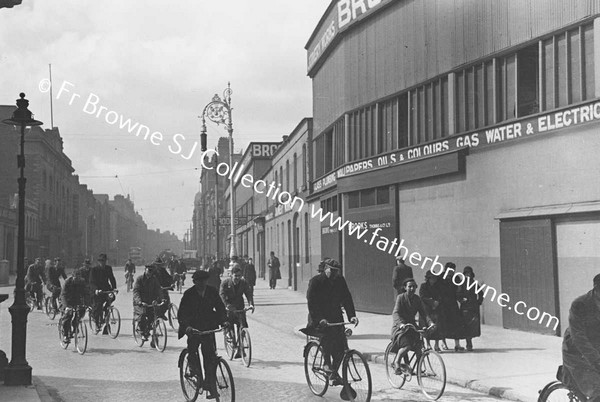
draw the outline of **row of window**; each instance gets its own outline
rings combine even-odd
[[[314,154],[315,179],[320,178],[344,164],[394,150],[413,146],[445,137],[453,133],[460,133],[595,98],[593,24],[589,23],[542,39],[526,47],[506,55],[489,58],[443,76],[380,102],[346,114],[315,139]]]
[[[283,262],[287,260],[288,254],[288,250],[286,249],[286,245],[291,245],[292,241],[288,237],[286,242],[285,228],[287,223],[278,224],[274,227],[267,228],[269,244],[273,247],[273,251],[276,253],[278,258]],[[305,263],[310,263],[310,241],[309,218],[309,214],[305,212],[304,217],[304,259]],[[300,243],[300,222],[298,219],[298,224],[296,236]],[[287,222],[289,236],[293,236],[290,232],[293,230],[291,226],[291,220],[288,220]],[[266,252],[269,253],[272,251],[267,248]],[[260,244],[257,237],[256,244]],[[301,247],[298,243],[298,251]],[[300,255],[298,258],[301,259]]]
[[[365,189],[348,193],[348,208],[350,209],[389,204],[390,200],[390,196],[389,187],[385,186],[380,187]]]

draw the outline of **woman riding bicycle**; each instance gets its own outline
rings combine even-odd
[[[397,297],[393,314],[392,340],[393,344],[392,352],[397,350],[393,365],[397,374],[401,374],[404,370],[410,372],[410,367],[405,364],[400,363],[402,358],[411,350],[415,351],[419,357],[421,349],[419,333],[415,329],[417,326],[415,317],[418,312],[421,320],[426,320],[428,325],[433,325],[431,320],[424,310],[420,297],[416,295],[417,283],[413,278],[408,278],[403,281],[403,285],[406,291]]]
[[[217,329],[219,325],[228,326],[225,307],[215,288],[206,285],[210,274],[205,271],[197,270],[192,276],[193,286],[185,291],[181,300],[177,318],[179,322],[179,338],[187,334],[187,348],[190,357],[189,361],[192,374],[198,376],[202,382],[202,372],[197,348],[201,347],[206,377],[205,387],[208,391],[207,399],[213,399],[218,397],[215,380],[215,374],[218,361],[216,353],[216,345],[214,333],[200,336],[193,335],[193,329],[203,331]]]

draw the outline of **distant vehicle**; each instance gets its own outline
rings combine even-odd
[[[196,258],[184,258],[180,260],[185,264],[185,265],[188,271],[193,271],[197,270],[202,267],[200,266],[202,265],[200,260]]]
[[[142,257],[142,248],[140,247],[130,247],[128,256],[132,261],[135,265],[143,265],[144,261]]]

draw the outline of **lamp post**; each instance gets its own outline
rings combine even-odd
[[[29,102],[25,97],[25,93],[20,93],[20,99],[16,100],[17,108],[10,119],[2,120],[6,125],[20,126],[21,130],[20,143],[20,153],[18,157],[18,166],[20,170],[20,175],[18,179],[18,192],[19,200],[17,262],[17,276],[14,294],[15,298],[14,303],[9,309],[12,319],[12,353],[11,360],[5,371],[4,385],[32,385],[32,369],[26,359],[26,347],[27,317],[30,310],[25,300],[24,280],[25,276],[24,254],[25,242],[25,194],[26,180],[24,176],[25,159],[24,148],[25,127],[43,125],[42,121],[33,120],[33,114],[27,109]]]
[[[229,163],[230,169],[233,169],[233,133],[232,118],[231,97],[232,91],[228,82],[228,86],[223,93],[223,99],[220,98],[218,94],[214,95],[211,102],[206,105],[201,116],[202,120],[201,139],[201,151],[206,151],[207,136],[206,131],[205,116],[217,124],[224,124],[227,128],[229,139]],[[230,250],[230,259],[237,255],[235,236],[235,199],[234,174],[230,174],[230,231],[231,235]]]
[[[119,239],[115,239],[116,245],[116,261],[115,266],[118,266],[119,262]]]

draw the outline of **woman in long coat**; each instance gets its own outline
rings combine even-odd
[[[436,330],[432,333],[428,335],[427,340],[428,345],[430,348],[430,340],[435,340],[434,350],[440,352],[439,341],[444,339],[444,332],[445,328],[444,321],[444,316],[441,311],[442,309],[442,291],[438,277],[428,270],[425,275],[426,280],[420,287],[419,293],[425,312],[436,326]]]
[[[463,269],[463,273],[467,279],[457,290],[457,296],[460,306],[460,310],[463,321],[463,335],[466,340],[466,347],[468,351],[473,351],[472,338],[481,336],[480,317],[480,306],[483,301],[483,293],[475,293],[475,286],[467,288],[468,283],[473,283],[475,275],[472,267],[467,266]]]
[[[443,335],[446,338],[454,339],[455,343],[454,351],[464,351],[464,347],[460,346],[460,340],[462,337],[463,327],[462,318],[457,301],[456,295],[457,293],[457,287],[452,281],[453,274],[444,275],[440,281],[442,292],[441,312],[443,316],[445,327]],[[445,266],[446,269],[450,268],[453,272],[457,266],[454,263],[448,262]],[[444,339],[443,344],[444,349],[449,349]]]

